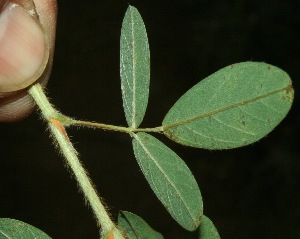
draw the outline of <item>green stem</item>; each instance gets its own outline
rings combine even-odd
[[[163,132],[163,127],[147,128],[141,128],[133,129],[135,128],[117,126],[106,124],[99,123],[86,121],[77,120],[68,118],[65,121],[67,125],[80,126],[91,128],[96,128],[104,130],[115,131],[126,133],[143,132],[150,132],[159,133]]]
[[[96,128],[104,130],[115,131],[126,133],[129,133],[133,131],[130,128],[118,126],[111,125],[99,123],[86,121],[76,120],[72,119],[67,123],[70,125],[77,126],[81,126],[95,129]]]
[[[81,163],[78,158],[77,153],[69,139],[62,124],[58,119],[61,114],[56,110],[52,107],[44,93],[42,88],[39,83],[31,86],[28,91],[40,109],[44,119],[48,122],[51,133],[57,144],[60,150],[64,156],[78,183],[80,188],[91,207],[93,211],[98,223],[102,230],[102,234],[103,238],[107,238],[112,231],[115,239],[120,239],[124,238],[121,233],[116,227],[110,218],[108,213],[105,207],[102,203],[93,185]]]
[[[163,126],[159,126],[161,127],[149,128],[140,128],[134,129],[131,131],[135,133],[140,132],[147,132],[152,133],[150,132],[155,133],[163,133],[163,130],[164,132]]]

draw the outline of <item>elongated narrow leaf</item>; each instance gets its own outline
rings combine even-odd
[[[0,238],[3,239],[51,239],[50,237],[40,230],[30,225],[20,221],[14,219],[4,218],[0,218]]]
[[[120,49],[120,65],[121,85],[123,101],[123,105],[127,122],[130,127],[137,128],[142,121],[147,107],[149,93],[150,73],[150,54],[146,30],[142,19],[136,8],[129,6],[124,18],[121,32]]]
[[[118,226],[126,235],[128,239],[163,239],[163,236],[158,232],[154,230],[140,217],[132,213],[124,211],[119,212],[118,221]]]
[[[174,219],[184,228],[191,231],[196,229],[199,225],[203,211],[203,206],[201,194],[197,184],[190,170],[178,155],[165,145],[152,136],[146,133],[139,133],[134,135],[133,144],[134,151],[137,161],[149,184],[156,195],[166,208]]]
[[[204,215],[201,222],[199,230],[199,235],[198,239],[221,239],[219,234],[216,228],[213,223],[209,218]]]
[[[164,134],[175,141],[184,145],[195,147],[213,149],[223,149],[239,147],[250,144],[262,138],[281,122],[291,107],[293,99],[293,91],[291,81],[287,73],[276,67],[265,63],[245,62],[226,67],[211,75],[194,86],[179,99],[166,115],[163,121]]]

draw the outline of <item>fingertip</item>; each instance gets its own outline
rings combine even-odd
[[[0,97],[0,122],[15,122],[23,119],[30,115],[34,109],[34,102],[30,96],[28,95],[26,91],[19,91],[21,92],[16,92],[8,94],[4,96],[1,93]]]
[[[26,88],[40,78],[48,63],[49,57],[49,45],[47,37],[39,21],[34,17],[25,9],[19,5],[11,2],[8,2],[2,10],[0,20],[0,92],[11,92]]]
[[[56,0],[34,0],[35,9],[38,16],[39,21],[41,25],[49,45],[49,58],[46,66],[40,77],[36,80],[43,85],[46,85],[51,73],[54,51],[54,47],[56,27],[57,9],[57,4]],[[20,120],[26,117],[33,111],[34,107],[34,103],[30,96],[27,93],[26,89],[15,92],[7,93],[0,93],[0,122],[12,122]],[[30,4],[31,0],[12,0],[9,2],[17,3],[25,8],[24,4]],[[7,0],[0,0],[0,10],[2,9]]]

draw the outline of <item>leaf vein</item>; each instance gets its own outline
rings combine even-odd
[[[211,117],[219,123],[225,126],[241,132],[249,135],[255,136],[256,134],[252,132],[249,132],[239,128],[233,126],[228,124],[223,121],[219,119],[215,116],[213,116]]]
[[[206,135],[201,134],[200,132],[196,131],[190,127],[189,127],[186,125],[184,125],[187,129],[192,131],[194,133],[203,137],[207,138],[211,140],[222,142],[231,143],[235,143],[239,141],[233,141],[222,139],[213,138]]]
[[[207,104],[210,103],[213,98],[219,93],[221,89],[224,85],[226,82],[225,80],[221,82],[223,83],[219,85],[219,86],[214,93],[210,98],[207,103]]]
[[[266,107],[266,108],[270,109],[279,115],[282,115],[282,112],[279,111],[267,104],[261,101],[260,103]]]
[[[122,67],[121,69],[125,79],[125,82],[132,93],[133,90],[131,84],[130,84],[128,75],[126,70],[123,71],[122,68],[125,68],[123,69],[127,68],[125,63],[124,60],[123,53],[121,56],[121,61]],[[131,68],[130,65],[129,68]]]
[[[253,102],[257,101],[257,100],[265,98],[269,96],[280,92],[288,89],[292,86],[290,85],[288,85],[288,86],[281,89],[275,90],[265,94],[255,97],[239,102],[235,103],[232,104],[219,109],[212,110],[211,112],[205,113],[187,118],[178,122],[172,123],[168,125],[164,125],[163,128],[164,132],[165,131],[169,129],[172,128],[189,123],[189,122],[202,118],[207,117],[232,108],[247,104]]]
[[[133,92],[132,99],[132,123],[131,127],[134,128],[136,128],[136,117],[135,119],[136,111],[136,76],[135,51],[135,41],[134,28],[133,11],[131,11],[131,27],[132,41],[132,59],[133,77],[133,82],[132,87],[133,89],[132,94]]]
[[[12,238],[2,231],[0,231],[0,233],[8,239],[12,239]]]
[[[268,121],[261,118],[257,117],[257,116],[250,113],[246,110],[244,109],[240,106],[238,106],[239,109],[248,115],[251,116],[251,117],[263,122],[267,122]]]

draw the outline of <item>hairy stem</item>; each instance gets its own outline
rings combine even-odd
[[[77,153],[69,139],[63,125],[58,118],[64,117],[56,110],[52,107],[44,93],[42,88],[40,84],[36,84],[31,86],[28,91],[40,109],[43,117],[48,123],[51,133],[59,149],[65,158],[77,181],[81,190],[83,193],[87,201],[91,207],[99,225],[102,231],[102,238],[111,238],[120,239],[124,238],[121,233],[116,227],[110,218],[108,213],[100,198],[97,194],[96,190],[93,185],[81,163],[78,157]]]
[[[95,128],[104,130],[115,131],[126,133],[143,132],[148,132],[159,133],[163,132],[163,127],[147,128],[141,128],[133,129],[135,128],[117,126],[106,124],[99,123],[86,121],[77,120],[71,119],[67,119],[66,122],[67,125],[81,126],[91,128]]]

